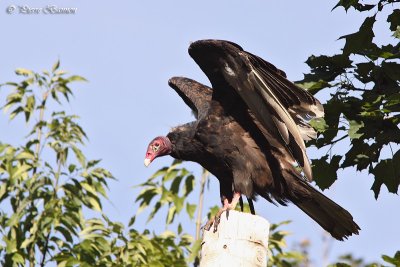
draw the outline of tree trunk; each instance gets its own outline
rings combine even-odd
[[[221,215],[221,221],[215,234],[213,225],[209,231],[204,230],[203,237],[200,266],[202,267],[221,266],[239,266],[243,267],[258,266],[265,267],[267,262],[267,250],[270,224],[267,220],[259,216],[236,211],[229,211],[229,217],[227,221],[226,212]]]

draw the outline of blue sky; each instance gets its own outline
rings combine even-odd
[[[187,53],[189,43],[196,40],[213,38],[230,40],[239,44],[245,49],[266,59],[285,71],[291,80],[299,80],[309,70],[304,62],[309,55],[332,54],[339,51],[344,41],[337,41],[338,37],[356,31],[364,18],[358,14],[350,11],[346,14],[343,9],[331,10],[337,1],[245,1],[231,0],[190,2],[186,1],[75,1],[58,0],[47,1],[0,1],[0,34],[1,38],[0,63],[0,83],[15,80],[14,69],[21,67],[36,70],[49,69],[56,60],[61,59],[61,68],[88,78],[89,83],[76,84],[75,97],[66,107],[69,112],[81,115],[81,124],[90,138],[84,150],[90,159],[103,158],[102,164],[118,178],[117,182],[110,183],[109,201],[105,207],[106,213],[112,218],[126,224],[137,208],[134,202],[139,190],[132,187],[142,182],[159,168],[170,163],[172,158],[163,158],[156,161],[147,170],[143,165],[144,154],[148,143],[154,136],[166,134],[170,127],[193,119],[190,112],[178,95],[168,88],[167,81],[171,76],[182,75],[209,84],[205,76]],[[399,202],[398,195],[389,194],[384,187],[378,201],[373,198],[373,193],[369,189],[373,181],[371,176],[350,169],[338,172],[339,180],[326,194],[350,211],[362,229],[360,235],[343,242],[333,242],[331,257],[350,252],[356,256],[372,260],[379,259],[382,253],[392,255],[399,247],[400,230],[398,226],[399,214],[394,212]],[[290,242],[311,238],[311,255],[316,263],[320,263],[322,255],[322,229],[296,207],[276,207],[260,198],[256,205],[258,213],[273,223],[289,219],[294,221],[286,228],[293,232]],[[19,14],[18,7],[12,15],[4,12],[9,5],[36,7],[56,6],[78,8],[75,15]],[[21,138],[24,125],[21,121],[9,122],[4,115],[0,119],[0,141],[15,143]],[[211,205],[219,204],[218,185],[213,177],[210,190],[206,196],[206,204]],[[383,41],[391,40],[384,24],[376,26],[376,39]],[[142,219],[136,225],[140,229],[147,228],[164,229],[155,222],[145,226]],[[185,221],[185,231],[194,232],[195,224]],[[326,152],[310,149],[310,157],[314,158]],[[200,169],[194,164],[186,164],[197,175]],[[337,147],[338,151],[345,151],[346,147]],[[0,92],[0,97],[4,97],[4,92]]]

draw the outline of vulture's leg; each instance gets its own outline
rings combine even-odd
[[[250,208],[251,214],[255,215],[255,211],[254,206],[252,199],[247,197],[248,203]]]
[[[229,203],[228,199],[225,199],[224,204],[224,206],[217,214],[219,218],[222,213],[224,212],[222,211],[226,211],[226,217],[228,220],[229,214],[229,210],[233,210],[236,208],[237,204],[237,203],[241,201],[241,207],[243,207],[243,201],[240,193],[234,192],[234,194],[231,202]]]
[[[244,210],[244,208],[243,199],[241,195],[239,199],[239,203],[241,210],[242,213]]]
[[[210,230],[211,226],[214,225],[214,232],[216,232],[220,221],[220,217],[223,212],[226,211],[226,215],[228,220],[229,214],[229,210],[234,210],[238,203],[240,198],[241,198],[241,194],[237,192],[234,192],[233,195],[231,202],[229,202],[228,198],[224,198],[223,201],[223,206],[217,213],[214,217],[210,219],[204,227],[207,231]]]

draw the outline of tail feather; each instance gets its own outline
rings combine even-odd
[[[307,214],[323,228],[332,235],[335,239],[340,240],[346,239],[353,234],[358,234],[361,229],[354,221],[352,216],[349,212],[321,193],[314,188],[305,181],[301,180],[296,180],[298,181],[297,185],[301,187],[301,192],[307,191],[307,197],[296,198],[290,200],[298,207]]]

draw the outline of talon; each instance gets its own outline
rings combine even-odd
[[[223,207],[218,211],[214,217],[210,219],[202,229],[209,231],[213,225],[214,226],[213,233],[217,232],[219,223],[220,223],[221,217],[223,212],[226,211],[226,217],[227,221],[229,217],[229,212],[230,210],[234,210],[238,202],[240,197],[241,197],[239,193],[235,193],[231,203],[229,203],[228,199],[224,198],[223,201]]]
[[[211,228],[214,223],[214,218],[212,218],[201,228],[207,231],[210,231]]]
[[[217,232],[219,223],[220,223],[220,215],[219,215],[215,217],[214,222],[214,232],[213,230],[214,233]]]
[[[240,196],[239,201],[239,203],[241,211],[242,213],[244,211],[244,207],[243,200],[242,196]]]

